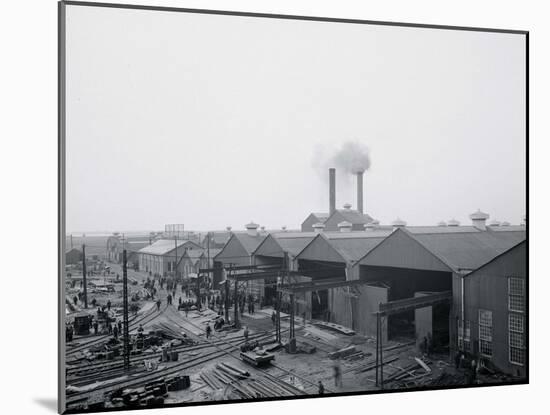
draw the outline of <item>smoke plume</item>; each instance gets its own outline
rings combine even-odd
[[[357,141],[348,141],[341,146],[330,160],[331,165],[341,171],[353,174],[363,172],[369,169],[370,165],[369,149],[361,143]]]

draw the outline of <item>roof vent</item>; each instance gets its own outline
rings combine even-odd
[[[471,214],[470,213],[470,218],[472,221],[472,225],[477,228],[481,230],[485,230],[486,228],[486,220],[489,218],[489,214],[483,212],[478,209],[477,211]]]
[[[453,218],[454,219],[449,220],[447,224],[447,226],[454,227],[456,227],[460,225],[460,222]]]
[[[286,226],[282,226],[281,228],[283,232],[286,232],[287,228]]]
[[[319,222],[312,225],[313,228],[315,233],[319,233],[323,232],[324,228],[325,228],[325,224]]]
[[[342,232],[350,232],[352,228],[352,224],[350,222],[345,221],[338,223],[338,225],[337,225],[341,233]]]
[[[232,228],[231,226],[227,226],[226,229],[228,232],[231,232]]]
[[[352,206],[351,204],[347,203],[343,205],[344,209],[346,210],[350,210]]]
[[[404,221],[398,217],[397,219],[392,222],[392,226],[395,228],[402,228],[406,226],[408,222]]]
[[[446,227],[447,225],[448,224],[444,221],[441,221],[437,223],[437,226],[440,227]]]
[[[258,230],[259,225],[253,222],[249,223],[250,224],[245,225],[247,232],[248,235],[253,236],[257,236],[258,234]]]
[[[500,222],[496,220],[492,220],[489,224],[490,227],[496,227],[500,226]]]
[[[365,231],[373,231],[375,230],[377,226],[374,222],[375,221],[371,221],[371,222],[365,224],[364,227]]]

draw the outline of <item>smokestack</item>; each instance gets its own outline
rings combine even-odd
[[[335,212],[336,208],[336,185],[335,180],[336,180],[335,176],[336,172],[335,168],[330,168],[329,171],[329,216],[333,214]]]
[[[359,170],[356,174],[357,178],[357,208],[358,212],[362,214],[364,213],[363,204],[364,200],[363,195],[363,176],[364,172]]]

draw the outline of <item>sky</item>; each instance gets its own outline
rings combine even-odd
[[[168,223],[183,223],[188,230],[243,229],[251,220],[271,230],[285,226],[296,230],[310,212],[328,212],[328,170],[338,149],[350,142],[369,149],[370,168],[364,175],[365,212],[387,225],[398,217],[413,225],[431,225],[454,218],[469,225],[468,215],[480,208],[494,219],[519,224],[526,212],[525,40],[524,35],[182,13],[90,7],[67,5],[66,87],[66,231],[71,232],[161,230]],[[355,178],[341,167],[337,171],[337,208],[349,203],[356,207]]]

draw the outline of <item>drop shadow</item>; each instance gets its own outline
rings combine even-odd
[[[57,399],[51,398],[34,398],[34,402],[43,407],[55,413],[57,413]]]

